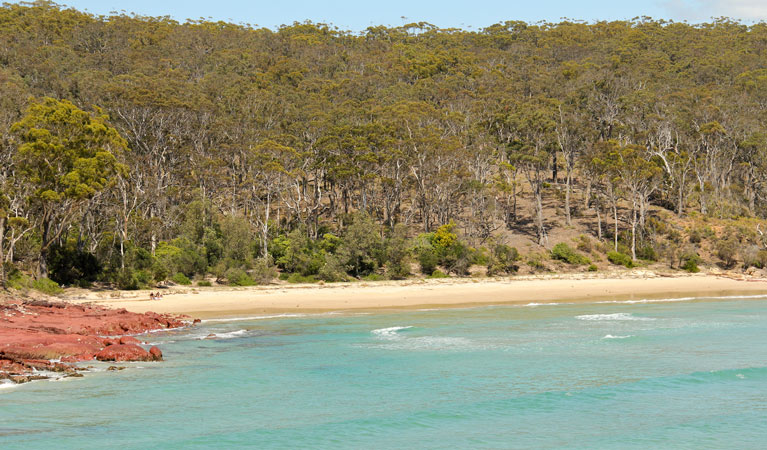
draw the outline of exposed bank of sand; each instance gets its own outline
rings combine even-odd
[[[338,311],[452,307],[500,304],[518,304],[556,302],[592,302],[610,299],[656,299],[661,298],[752,295],[767,294],[767,280],[741,280],[711,275],[665,276],[642,272],[617,275],[603,275],[571,274],[502,279],[468,279],[408,280],[397,282],[371,282],[318,285],[279,285],[244,288],[215,287],[209,288],[176,287],[163,290],[164,299],[157,301],[149,301],[149,291],[69,291],[67,300],[78,303],[92,303],[139,312],[153,311],[160,313],[186,314],[196,318],[233,317],[263,314]]]

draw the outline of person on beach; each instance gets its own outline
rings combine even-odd
[[[154,292],[150,292],[150,300],[153,301],[156,299],[155,293]]]

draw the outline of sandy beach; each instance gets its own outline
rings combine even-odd
[[[751,279],[736,279],[711,275],[685,275],[665,276],[649,273],[631,273],[619,275],[591,277],[587,274],[574,274],[496,279],[468,279],[408,280],[396,282],[368,282],[320,285],[278,285],[243,288],[221,287],[174,287],[163,290],[163,300],[149,301],[149,291],[69,291],[64,299],[77,303],[92,303],[131,311],[184,314],[197,318],[220,318],[262,314],[297,313],[311,313],[332,311],[385,310],[474,306],[500,304],[519,304],[557,302],[594,302],[606,300],[653,299],[689,297],[754,295],[767,294],[767,280]]]

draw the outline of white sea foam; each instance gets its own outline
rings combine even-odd
[[[575,318],[580,320],[591,321],[645,321],[656,320],[652,318],[636,317],[629,313],[615,313],[613,314],[602,314],[584,315],[576,316]]]
[[[629,338],[634,336],[632,335],[615,335],[607,334],[601,339],[624,339]]]
[[[246,335],[249,331],[241,328],[240,330],[229,332],[223,333],[211,333],[207,335],[198,337],[195,339],[202,340],[207,338],[212,334],[211,339],[230,339],[240,337]]]
[[[229,322],[247,321],[254,320],[262,320],[282,318],[289,318],[306,317],[306,314],[291,314],[287,313],[285,314],[265,315],[257,316],[237,317],[233,318],[211,319],[201,320],[202,323]]]
[[[0,389],[11,389],[20,386],[20,385],[9,381],[3,380],[4,381],[0,381]]]
[[[607,304],[635,304],[654,303],[677,302],[682,302],[698,300],[726,300],[749,299],[761,299],[759,298],[767,299],[767,295],[762,294],[758,295],[745,295],[723,296],[712,296],[690,297],[667,298],[651,299],[623,300],[601,301],[594,303]]]
[[[370,332],[380,338],[387,339],[394,339],[400,336],[396,333],[399,331],[412,328],[412,326],[394,326],[396,327],[391,327],[373,330]]]
[[[554,302],[540,303],[533,302],[523,305],[524,306],[528,307],[547,306],[551,306],[566,305],[573,304],[571,303],[562,303]]]

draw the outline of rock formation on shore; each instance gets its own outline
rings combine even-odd
[[[93,360],[106,361],[162,361],[162,352],[156,346],[147,350],[140,346],[141,341],[128,335],[143,333],[148,331],[181,327],[188,323],[185,317],[150,313],[140,314],[94,306],[79,305],[41,300],[8,300],[0,303],[0,380],[6,379],[17,383],[62,376],[80,376],[78,369],[70,363]]]

